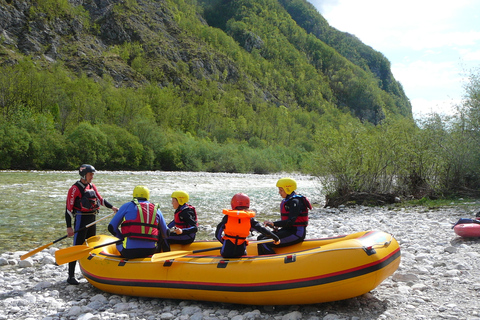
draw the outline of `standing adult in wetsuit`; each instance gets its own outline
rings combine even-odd
[[[81,179],[71,186],[68,192],[66,203],[65,217],[68,237],[74,236],[73,245],[82,245],[86,239],[96,234],[96,224],[84,230],[76,232],[78,230],[95,221],[100,205],[104,206],[111,209],[116,213],[119,209],[112,205],[99,194],[96,187],[92,182],[96,170],[92,165],[84,164],[79,167],[79,174]],[[69,263],[68,272],[68,276],[67,283],[74,285],[80,284],[75,277],[76,260]],[[72,221],[74,218],[74,225],[72,228]]]
[[[157,242],[162,243],[158,240],[167,238],[167,226],[159,206],[150,202],[150,192],[148,188],[144,186],[135,186],[133,193],[133,200],[122,205],[109,224],[108,227],[109,232],[124,242],[117,244],[117,249],[123,257],[130,259],[146,257],[157,252]]]
[[[276,245],[272,243],[259,244],[258,247],[259,254],[263,255],[270,254],[275,254],[274,246],[283,247],[302,242],[305,238],[306,234],[306,228],[308,224],[308,211],[312,209],[310,202],[306,197],[294,192],[297,188],[297,184],[295,180],[290,178],[282,178],[277,181],[276,187],[278,187],[279,193],[283,199],[280,206],[281,220],[273,222],[271,221],[265,221],[263,225],[273,228],[275,233],[281,240],[281,245]],[[264,239],[264,236],[259,236],[258,240]]]
[[[173,192],[171,196],[172,200],[172,206],[175,210],[174,215],[174,219],[168,224],[168,228],[171,229],[169,237],[167,238],[168,244],[189,244],[194,242],[198,229],[196,208],[187,203],[189,200],[189,195],[184,191],[178,190]]]
[[[263,227],[260,223],[255,220],[255,211],[249,210],[250,200],[246,194],[238,193],[232,197],[231,204],[232,210],[223,209],[225,215],[217,226],[215,234],[216,238],[223,244],[222,248],[220,252],[223,258],[234,258],[246,255],[246,247],[248,243],[246,239],[250,233],[251,230],[255,230],[263,234],[265,238],[273,238],[276,244],[280,243],[279,237],[269,230]]]

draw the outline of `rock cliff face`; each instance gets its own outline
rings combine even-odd
[[[219,90],[226,85],[232,84],[245,95],[245,101],[253,101],[253,96],[275,106],[298,106],[310,110],[332,105],[342,110],[350,111],[363,120],[378,123],[384,118],[387,111],[407,116],[411,115],[411,106],[401,87],[391,75],[387,59],[380,73],[376,65],[367,65],[366,60],[376,61],[379,53],[364,46],[361,53],[351,57],[343,56],[339,48],[348,47],[350,42],[358,50],[359,44],[337,33],[328,39],[344,39],[342,43],[333,42],[328,49],[327,39],[321,39],[326,32],[317,31],[332,29],[315,10],[310,10],[311,16],[294,16],[299,26],[293,32],[314,34],[322,43],[323,53],[305,51],[304,46],[288,50],[299,50],[293,55],[277,52],[265,42],[271,36],[251,31],[255,28],[239,21],[244,27],[234,30],[226,28],[225,23],[207,30],[208,35],[193,31],[200,25],[206,26],[215,19],[208,18],[208,10],[219,17],[218,8],[227,8],[232,18],[244,5],[228,1],[199,1],[199,5],[212,7],[195,7],[187,1],[161,0],[0,0],[0,65],[13,64],[28,55],[39,65],[58,63],[77,74],[83,74],[94,79],[108,79],[118,87],[136,87],[150,82],[163,87],[173,85],[189,90],[197,90],[203,80],[214,81]],[[310,63],[309,68],[317,68],[315,88],[320,88],[316,97],[311,97],[285,79],[285,75],[304,73],[307,68],[294,69],[297,65]],[[250,58],[260,53],[259,59],[285,59],[284,65],[291,69],[281,71],[276,79],[261,79],[262,75],[250,65],[258,58]],[[278,21],[264,20],[260,23],[272,23],[272,28],[290,16],[284,8],[273,0],[263,0],[261,5],[269,5],[282,14]],[[219,34],[227,46],[237,41],[239,49],[224,51],[215,39]],[[248,70],[235,50],[240,49],[250,55]],[[302,21],[313,21],[313,28],[308,25],[302,26]],[[287,61],[294,56],[302,61]],[[373,95],[362,92],[375,90]],[[374,96],[383,96],[380,102]],[[221,3],[221,7],[214,7],[215,3]],[[282,0],[288,10],[287,0]],[[358,79],[352,80],[353,72]],[[279,65],[272,61],[271,66]],[[335,51],[335,44],[340,44]]]
[[[135,15],[124,14],[116,5],[120,2],[114,0],[70,1],[71,7],[79,9],[73,12],[60,12],[55,16],[41,12],[32,1],[1,1],[0,2],[0,51],[1,63],[14,63],[19,54],[30,56],[35,60],[50,62],[61,62],[74,71],[82,71],[93,78],[101,78],[108,74],[119,85],[133,86],[146,81],[145,76],[133,69],[129,64],[135,57],[125,61],[112,52],[113,46],[128,43],[141,43],[150,59],[157,60],[167,78],[162,81],[177,84],[184,82],[178,71],[178,63],[196,60],[193,64],[198,77],[208,77],[214,74],[222,74],[227,67],[229,78],[233,81],[237,74],[234,65],[218,56],[214,59],[210,56],[204,56],[204,50],[196,52],[195,47],[205,45],[193,39],[185,40],[185,35],[175,21],[171,12],[164,1],[137,1],[134,6]]]

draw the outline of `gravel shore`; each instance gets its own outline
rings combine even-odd
[[[311,305],[273,306],[250,306],[194,301],[165,300],[112,295],[98,290],[91,285],[77,272],[81,285],[73,286],[66,283],[67,265],[56,266],[54,256],[55,248],[49,248],[23,261],[19,257],[27,251],[4,253],[0,255],[0,319],[69,319],[196,319],[230,319],[234,320],[251,319],[326,319],[480,319],[480,239],[460,239],[450,227],[461,217],[473,218],[479,206],[470,206],[429,210],[422,207],[404,209],[381,207],[358,207],[334,209],[322,208],[312,210],[307,238],[315,238],[339,235],[368,230],[380,230],[393,234],[400,244],[402,255],[400,267],[393,275],[368,294],[348,300]]]

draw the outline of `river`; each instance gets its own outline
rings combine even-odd
[[[269,175],[187,172],[140,171],[97,171],[93,181],[102,196],[117,207],[131,200],[133,190],[136,185],[145,185],[150,189],[151,201],[159,204],[167,223],[173,219],[173,210],[170,196],[173,191],[178,189],[186,191],[190,196],[189,203],[196,207],[200,226],[197,240],[211,239],[217,223],[222,219],[222,208],[229,208],[231,197],[238,192],[245,192],[251,198],[251,208],[257,210],[257,221],[279,218],[279,205],[281,198],[275,185],[278,179],[285,176],[293,177],[297,182],[298,192],[308,197],[315,206],[323,202],[320,184],[315,177],[296,174],[273,174]],[[8,251],[29,251],[60,238],[66,234],[66,227],[64,218],[66,197],[68,190],[79,178],[78,171],[0,171],[0,253]],[[108,234],[107,227],[110,217],[97,223],[97,234]],[[55,244],[56,247],[66,247],[72,244],[72,239],[65,239]],[[98,218],[100,218],[112,212],[112,211],[102,206]]]

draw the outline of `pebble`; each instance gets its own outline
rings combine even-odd
[[[480,239],[465,239],[457,236],[450,227],[460,218],[472,218],[478,210],[452,207],[429,210],[423,207],[409,208],[366,207],[362,206],[344,207],[339,209],[327,208],[316,208],[311,212],[307,238],[327,237],[367,230],[380,230],[393,234],[401,246],[402,260],[398,270],[372,291],[362,296],[346,300],[312,305],[270,306],[253,306],[208,302],[120,296],[102,292],[92,286],[76,271],[81,285],[73,286],[66,283],[67,265],[56,266],[54,255],[56,248],[49,248],[23,261],[19,258],[27,251],[9,252],[0,254],[0,320],[14,319],[67,320],[102,320],[117,319],[154,320],[158,319],[233,320],[265,319],[274,320],[286,320],[307,319],[311,320],[416,319],[480,319],[480,304],[476,303],[480,296]]]

